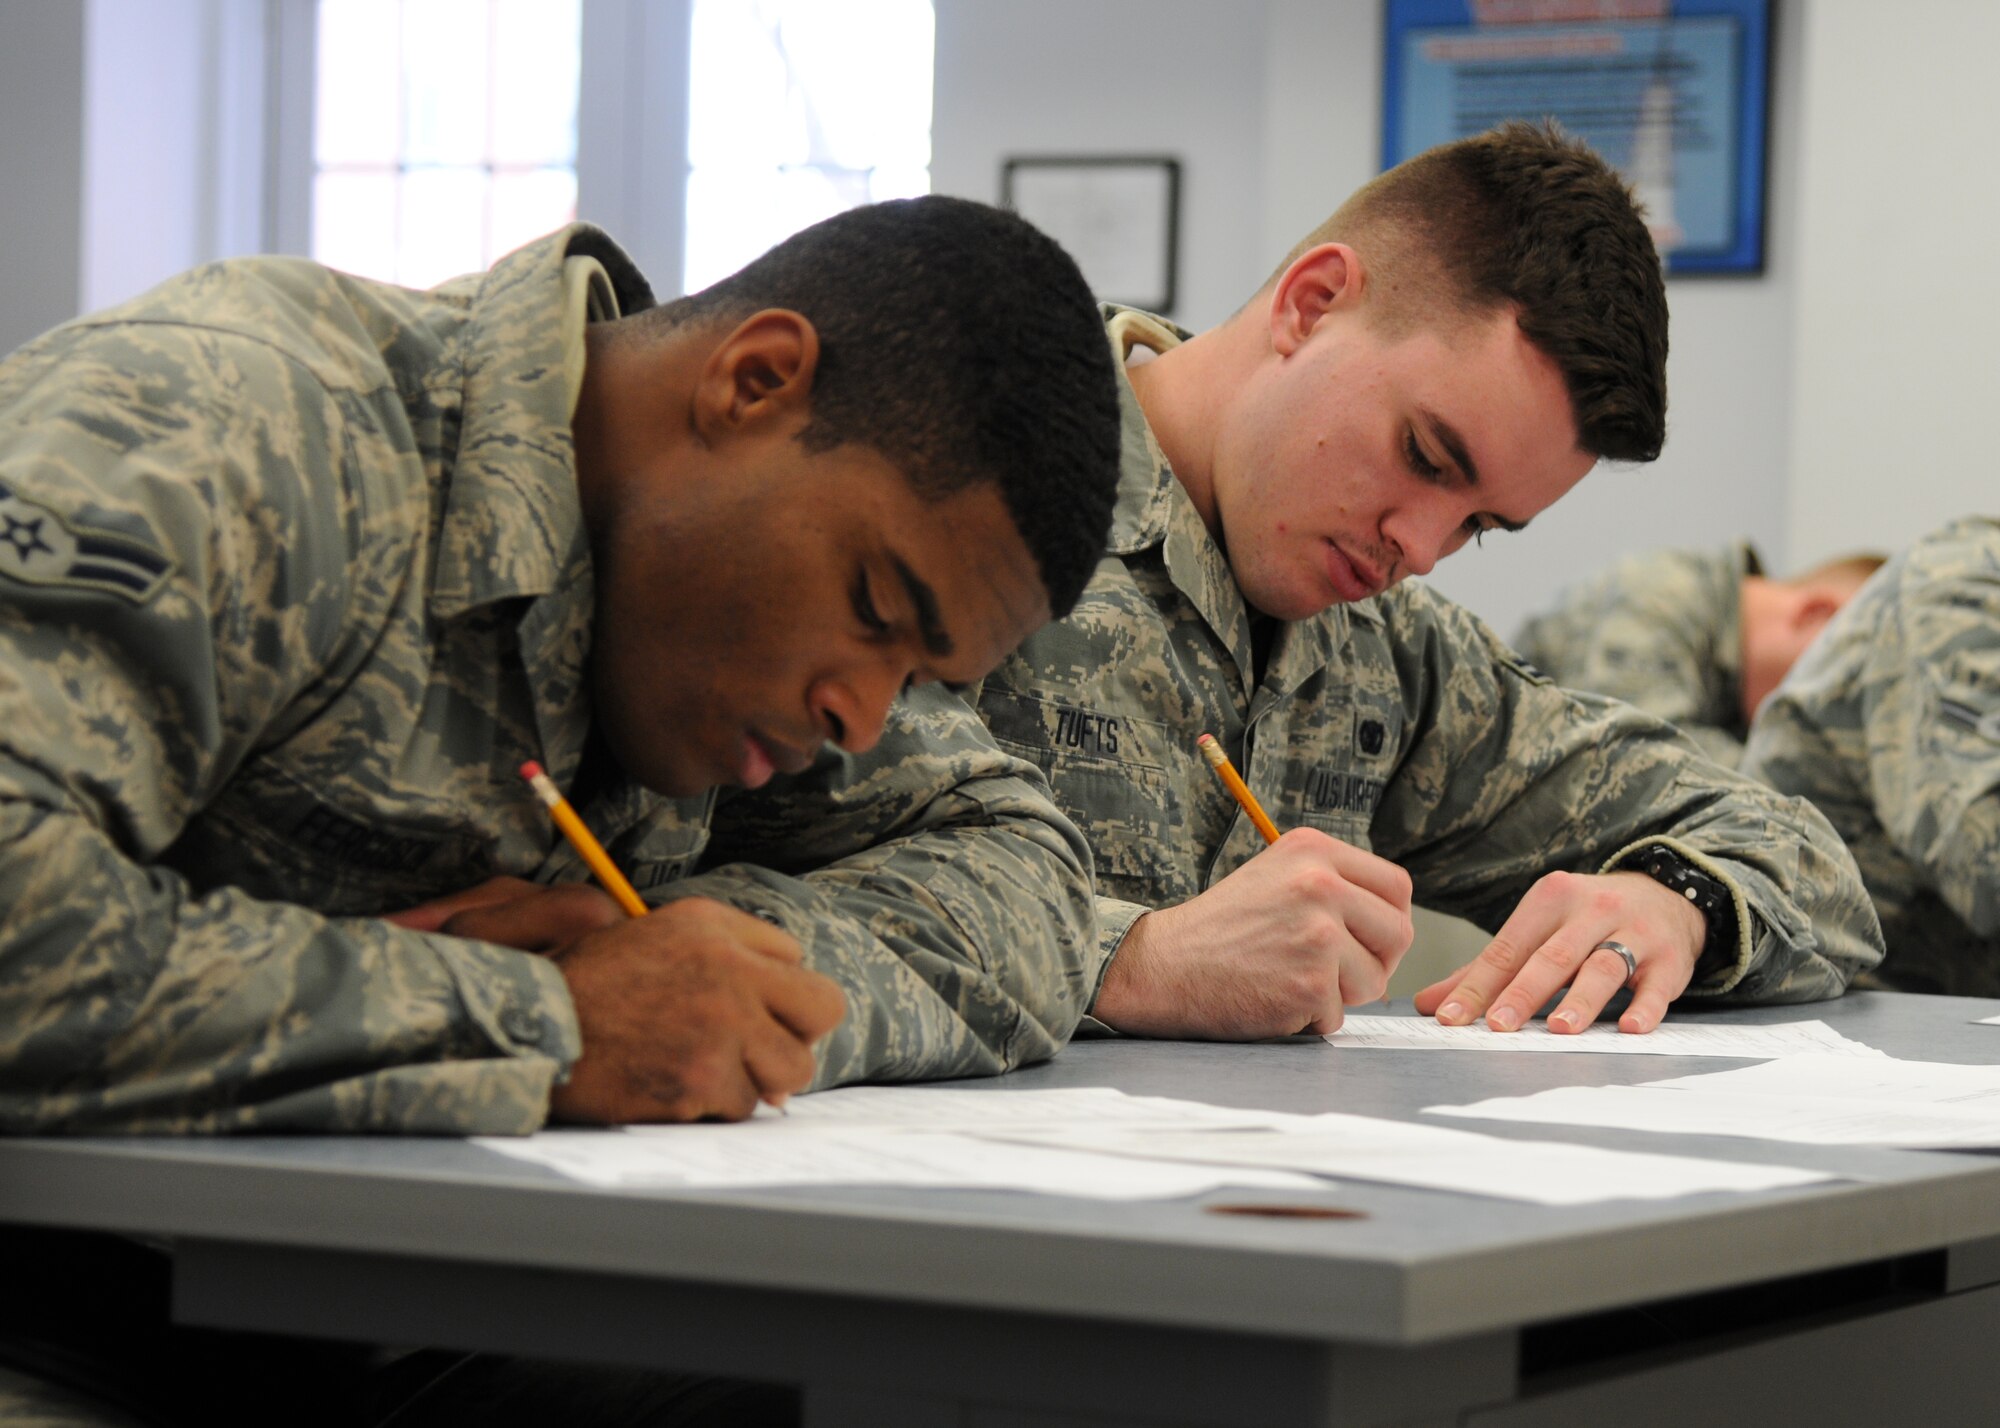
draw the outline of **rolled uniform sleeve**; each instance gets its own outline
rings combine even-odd
[[[914,690],[900,701],[880,744],[862,759],[828,753],[809,774],[719,799],[703,869],[670,887],[672,896],[710,896],[768,917],[801,940],[808,965],[841,984],[850,1003],[845,1021],[818,1048],[817,1088],[861,1080],[903,1080],[992,1074],[1051,1056],[1070,1038],[1093,992],[1099,961],[1088,856],[1077,829],[1057,810],[1037,769],[999,750],[965,703],[934,687]]]
[[[543,1121],[550,1086],[580,1051],[576,1021],[560,976],[547,961],[498,948],[408,932],[373,919],[331,917],[227,888],[197,894],[173,850],[186,825],[247,760],[306,720],[340,677],[356,589],[393,588],[405,573],[370,562],[392,545],[365,540],[373,513],[338,471],[347,413],[309,374],[252,339],[185,324],[127,322],[59,328],[0,373],[0,516],[40,525],[53,549],[0,560],[0,1129],[16,1131],[360,1130],[522,1132]],[[68,557],[87,548],[100,552],[92,566]]]
[[[1744,572],[1761,568],[1754,551],[1742,545],[1720,552],[1658,551],[1628,558],[1565,594],[1554,609],[1525,623],[1513,644],[1535,666],[1559,684],[1620,699],[1683,729],[1712,760],[1734,769],[1741,761],[1744,734],[1740,689],[1740,590]]]
[[[1496,929],[1536,878],[1553,869],[1614,872],[1647,843],[1662,842],[1729,885],[1739,913],[1738,947],[1707,950],[1687,995],[1769,1003],[1833,997],[1881,958],[1881,934],[1853,861],[1818,810],[1699,757],[1673,727],[1618,701],[1561,689],[1503,645],[1472,615],[1414,586],[1403,599],[1384,602],[1404,705],[1413,711],[1413,737],[1373,823],[1376,851],[1405,864],[1418,888],[1418,900]]]

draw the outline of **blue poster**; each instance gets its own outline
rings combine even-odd
[[[1670,273],[1757,272],[1763,267],[1769,0],[1387,0],[1383,161],[1385,168],[1429,147],[1480,132],[1504,120],[1554,118],[1618,168],[1639,196]]]

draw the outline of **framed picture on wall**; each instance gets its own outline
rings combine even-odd
[[[1056,155],[1009,157],[1002,166],[1001,202],[1061,243],[1073,257],[1098,298],[1170,316],[1176,299],[1180,162],[1174,157],[1122,155]]]
[[[1386,0],[1382,163],[1385,168],[1434,145],[1477,133],[1505,120],[1554,118],[1618,168],[1639,196],[1670,275],[1761,272],[1764,264],[1771,0]]]

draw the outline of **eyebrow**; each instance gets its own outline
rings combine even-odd
[[[900,557],[892,556],[892,564],[916,612],[918,628],[927,652],[934,656],[945,657],[953,653],[956,645],[942,625],[938,601],[933,589],[912,570]]]
[[[1476,488],[1481,484],[1477,467],[1462,436],[1452,424],[1430,409],[1424,408],[1420,414],[1431,429],[1433,435],[1465,477],[1468,486]],[[1525,530],[1530,522],[1513,522],[1492,512],[1484,512],[1500,530],[1515,533]]]

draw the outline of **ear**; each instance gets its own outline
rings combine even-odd
[[[1319,323],[1331,313],[1359,305],[1364,287],[1364,268],[1359,253],[1344,243],[1326,243],[1309,250],[1294,261],[1276,281],[1269,314],[1272,345],[1281,356],[1288,356],[1302,346]]]
[[[693,403],[696,432],[705,441],[713,442],[740,430],[760,428],[770,422],[788,420],[808,409],[819,353],[817,330],[802,314],[786,309],[765,309],[750,316],[718,340],[703,363],[696,384]]]
[[[1815,634],[1828,623],[1841,608],[1844,602],[1839,595],[1824,589],[1809,589],[1801,592],[1792,612],[1791,622],[1795,630]]]

